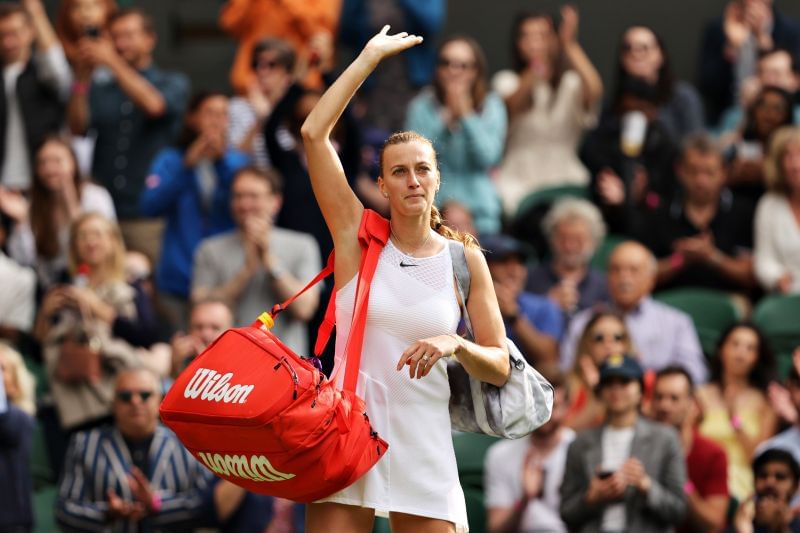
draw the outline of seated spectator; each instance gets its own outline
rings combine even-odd
[[[776,131],[785,126],[789,126],[793,124],[792,96],[782,89],[771,87],[764,87],[747,110],[747,118],[741,130],[734,137],[725,151],[728,162],[728,183],[733,192],[754,202],[758,201],[765,191],[766,181],[764,161],[771,138]]]
[[[31,184],[31,162],[34,148],[48,135],[56,134],[64,124],[64,106],[69,94],[72,76],[62,48],[50,23],[41,0],[28,0],[23,3],[5,2],[0,3],[0,32],[4,37],[0,52],[0,61],[3,67],[4,91],[0,103],[0,186],[15,190],[27,191]]]
[[[716,130],[723,140],[729,135],[739,131],[744,122],[745,114],[744,110],[750,107],[754,98],[763,87],[773,86],[786,90],[789,94],[794,95],[800,90],[800,66],[788,50],[780,48],[775,48],[760,52],[755,76],[746,80],[738,104],[727,109],[723,114]],[[794,106],[794,124],[800,124],[800,105],[796,102]]]
[[[189,318],[188,333],[179,332],[174,335],[171,341],[172,367],[171,376],[175,377],[188,366],[194,358],[202,352],[222,333],[233,326],[233,315],[231,310],[225,302],[208,298],[193,303]]]
[[[96,212],[111,220],[116,218],[113,202],[107,189],[81,178],[75,153],[68,140],[53,136],[45,139],[35,152],[30,208],[13,213],[15,220],[14,230],[9,238],[9,251],[20,264],[35,267],[40,287],[45,289],[65,279],[67,268],[67,250],[70,225],[83,213]],[[0,196],[0,210],[5,206]]]
[[[602,310],[594,312],[587,323],[578,341],[575,361],[569,375],[569,386],[571,402],[566,417],[565,424],[577,431],[595,427],[602,423],[605,412],[602,404],[596,393],[596,388],[599,381],[599,368],[606,359],[612,355],[624,353],[636,354],[623,317],[612,311]]]
[[[273,533],[280,532],[303,533],[305,529],[305,506],[289,501],[247,491],[243,488],[220,478],[214,477],[206,492],[206,507],[213,509],[215,523],[219,525],[219,533],[236,533],[253,531]]]
[[[696,383],[704,383],[707,378],[705,359],[691,318],[683,312],[654,300],[650,297],[655,281],[657,270],[656,260],[650,252],[639,243],[628,241],[615,247],[609,259],[608,284],[612,308],[623,315],[641,363],[647,369],[657,370],[673,364],[679,364],[686,368]],[[575,362],[577,341],[593,312],[589,308],[573,316],[561,344],[561,369],[570,369]]]
[[[699,93],[690,83],[677,79],[671,67],[669,57],[663,41],[651,27],[640,25],[630,27],[623,32],[618,51],[616,75],[616,90],[620,92],[626,77],[643,80],[655,89],[658,122],[674,143],[679,143],[688,134],[704,130],[704,115],[703,106]],[[613,99],[619,101],[619,92]]]
[[[93,154],[92,175],[108,189],[113,199],[126,245],[130,249],[145,253],[154,263],[158,259],[163,221],[143,219],[139,207],[139,198],[144,188],[150,166],[157,153],[174,141],[179,131],[189,92],[189,81],[184,75],[160,69],[152,60],[157,38],[153,19],[143,10],[136,8],[124,8],[112,14],[108,22],[108,38],[102,32],[97,38],[85,34],[78,42],[80,62],[75,68],[76,79],[68,107],[67,120],[73,135],[94,134],[96,142]]]
[[[575,437],[575,432],[562,423],[570,400],[568,385],[563,376],[556,370],[545,373],[554,390],[554,404],[550,420],[531,434],[529,438],[499,441],[490,447],[484,461],[485,504],[488,512],[488,528],[490,532],[546,531],[556,533],[568,531],[559,514],[560,495],[559,490],[563,477],[568,447]]]
[[[642,226],[641,215],[652,210],[662,203],[668,202],[674,189],[673,165],[677,152],[677,142],[666,129],[659,116],[659,93],[657,87],[640,78],[623,77],[608,110],[602,115],[597,128],[589,134],[583,146],[582,156],[592,175],[591,188],[594,202],[599,206],[611,233],[631,235]]]
[[[790,396],[790,400],[794,408],[794,418],[792,426],[771,438],[760,444],[755,451],[756,456],[768,449],[778,448],[790,452],[800,464],[800,417],[797,416],[800,411],[800,375],[796,366],[793,365],[786,380],[786,387]]]
[[[228,303],[234,311],[234,323],[241,326],[251,323],[264,311],[297,293],[314,277],[321,267],[319,252],[313,238],[309,235],[275,226],[274,220],[281,203],[279,179],[274,172],[265,172],[252,167],[245,167],[234,176],[231,186],[231,208],[237,229],[206,240],[199,246],[195,259],[192,286],[192,297],[197,301],[208,297],[219,298]],[[319,305],[319,289],[314,287],[298,298],[276,322],[273,331],[288,346],[300,354],[308,354],[307,325]]]
[[[497,183],[506,213],[513,215],[519,204],[527,195],[543,188],[567,185],[589,185],[589,172],[577,157],[578,145],[585,130],[595,125],[603,87],[599,74],[578,41],[578,11],[572,6],[562,6],[561,11],[562,21],[557,31],[552,17],[541,13],[523,13],[517,16],[513,30],[513,70],[500,71],[493,79],[493,88],[504,98],[509,116],[508,140]]]
[[[34,520],[33,511],[33,485],[30,467],[30,462],[35,424],[35,384],[33,376],[27,370],[21,356],[7,345],[0,343],[0,469],[3,481],[0,485],[0,501],[4,502],[0,507],[0,532],[31,532]]]
[[[525,254],[519,242],[510,237],[501,234],[482,238],[481,242],[492,278],[501,314],[503,318],[507,334],[517,345],[530,364],[539,365],[556,362],[558,357],[558,341],[563,331],[563,317],[557,306],[547,298],[524,291],[527,273],[525,262]]]
[[[589,262],[605,236],[605,225],[598,209],[588,201],[570,198],[559,201],[550,209],[542,224],[552,256],[549,262],[538,264],[529,273],[525,290],[537,294],[545,294],[560,307],[566,316],[570,317],[576,312],[608,300],[608,291],[605,276],[589,266]]]
[[[29,334],[33,326],[35,309],[36,287],[36,275],[32,269],[20,265],[4,253],[7,235],[12,222],[0,211],[0,292],[3,296],[0,300],[0,338],[12,343],[18,343],[21,334]],[[0,205],[2,205],[4,192],[0,192]]]
[[[81,426],[93,426],[104,422],[110,414],[114,379],[118,371],[136,364],[146,364],[153,368],[168,368],[164,360],[170,358],[167,350],[147,350],[156,340],[157,325],[150,302],[140,288],[126,283],[124,277],[124,247],[119,230],[115,223],[96,213],[89,213],[78,218],[71,228],[68,260],[73,278],[72,285],[57,285],[45,295],[35,327],[35,334],[43,344],[44,356],[54,401],[63,429],[73,430]]]
[[[800,531],[800,518],[790,504],[800,484],[800,466],[790,453],[779,449],[770,449],[757,456],[753,461],[752,472],[755,481],[754,492],[748,499],[739,505],[733,521],[733,527],[726,530],[735,533],[749,533],[788,532],[795,533]]]
[[[677,430],[682,442],[688,477],[684,490],[688,506],[687,518],[678,530],[680,533],[720,531],[725,525],[729,503],[727,479],[727,459],[724,449],[714,442],[700,435],[697,426],[702,416],[695,397],[693,383],[690,375],[682,367],[670,366],[659,371],[656,378],[652,404],[653,418],[657,421],[673,427]]]
[[[160,257],[155,273],[155,281],[159,291],[159,302],[167,311],[172,325],[178,328],[184,327],[191,283],[193,257],[197,247],[203,239],[230,230],[234,225],[230,211],[230,188],[234,174],[249,161],[246,155],[226,145],[226,135],[228,124],[228,98],[220,93],[204,92],[195,95],[190,103],[183,132],[178,147],[165,149],[158,154],[153,162],[146,187],[139,200],[140,212],[146,216],[166,218],[166,227],[163,236]]]
[[[648,420],[638,414],[643,394],[643,371],[637,361],[629,355],[613,355],[601,365],[598,393],[606,409],[606,420],[602,426],[580,433],[569,447],[561,492],[560,514],[570,531],[611,531],[659,532],[671,530],[683,521],[687,508],[684,493],[686,471],[679,439],[674,429]]]
[[[453,200],[442,203],[440,213],[443,223],[456,230],[462,233],[467,233],[477,238],[478,234],[474,224],[474,220],[471,213],[467,207],[459,202]]]
[[[506,111],[501,98],[487,88],[487,63],[482,49],[474,39],[467,37],[452,37],[440,44],[433,86],[424,90],[409,104],[405,129],[417,132],[432,141],[437,152],[441,178],[441,188],[438,194],[438,201],[456,200],[468,207],[474,218],[476,227],[481,234],[496,234],[500,229],[501,206],[497,192],[489,176],[490,169],[499,163],[503,150],[507,127]]]
[[[712,139],[703,134],[686,138],[676,170],[681,189],[671,203],[662,205],[648,217],[648,223],[641,228],[641,239],[658,258],[658,285],[660,289],[678,287],[701,287],[745,293],[754,286],[752,251],[752,207],[750,203],[737,197],[725,187],[726,177],[722,156]]]
[[[212,478],[211,473],[199,464],[180,443],[173,433],[157,423],[160,398],[158,378],[144,368],[131,368],[120,373],[113,384],[113,425],[77,433],[72,437],[56,505],[56,521],[66,531],[140,530],[145,531],[183,531],[200,525],[203,515],[203,493]]]
[[[709,124],[717,124],[721,113],[735,102],[745,81],[754,74],[759,52],[776,48],[784,48],[796,57],[800,57],[800,25],[772,6],[773,0],[740,1],[732,0],[726,4],[723,16],[716,18],[708,23],[703,33],[698,64],[699,86],[707,107],[707,120]]]
[[[55,31],[63,46],[67,58],[76,70],[82,67],[90,67],[82,61],[79,44],[80,40],[84,37],[94,38],[100,36],[108,38],[108,24],[110,17],[117,12],[117,5],[115,0],[62,0],[59,5],[55,21]]]
[[[276,105],[281,100],[292,83],[296,59],[293,48],[284,40],[273,38],[266,38],[256,43],[252,51],[251,67],[255,75],[254,83],[248,91],[246,96],[238,96],[231,99],[229,111],[230,121],[227,134],[229,144],[252,157],[255,165],[266,170],[270,165],[263,133],[263,128],[266,120]]]
[[[755,251],[754,256],[755,274],[760,284],[765,290],[781,294],[800,293],[800,231],[795,213],[800,209],[800,127],[783,128],[773,137],[766,166],[767,183],[770,191],[761,198],[756,209],[754,228]]]
[[[704,436],[713,440],[725,448],[728,459],[728,481],[730,494],[741,502],[749,495],[753,488],[753,481],[749,463],[757,446],[774,434],[777,428],[777,418],[767,399],[767,387],[775,372],[775,360],[764,336],[753,324],[740,323],[732,326],[721,335],[716,354],[711,360],[711,376],[709,383],[697,389],[697,397],[704,415],[699,430]]]

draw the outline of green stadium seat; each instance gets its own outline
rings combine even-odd
[[[483,533],[487,531],[487,515],[484,503],[484,494],[482,490],[471,487],[463,487],[466,503],[469,528],[471,533]]]
[[[37,490],[34,494],[34,519],[35,523],[33,533],[51,533],[59,530],[55,522],[55,509],[58,492],[58,488],[52,485]]]
[[[50,462],[43,428],[40,422],[37,421],[34,431],[32,444],[31,457],[31,471],[33,478],[35,487],[38,488],[53,484],[56,480],[56,476],[51,466]]]
[[[590,262],[590,266],[595,269],[606,272],[607,268],[607,265],[609,257],[613,249],[619,244],[629,239],[621,235],[609,234],[597,248]]]
[[[497,438],[482,434],[464,433],[455,433],[453,436],[454,447],[461,483],[464,488],[470,487],[479,489],[483,489],[483,473],[484,459],[489,446],[498,441]]]
[[[698,288],[683,288],[655,293],[654,298],[659,301],[686,312],[693,320],[703,351],[707,357],[713,357],[717,342],[721,333],[732,324],[741,319],[739,312],[732,300],[726,293],[710,289]]]
[[[786,296],[774,295],[763,298],[757,305],[753,313],[753,322],[757,324],[768,339],[778,359],[778,366],[780,375],[785,377],[791,366],[791,358],[793,350],[800,345],[800,295],[792,295]]]

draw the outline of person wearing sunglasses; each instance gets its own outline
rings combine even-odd
[[[182,530],[202,525],[207,518],[202,496],[212,477],[211,473],[194,460],[172,432],[158,423],[158,410],[161,398],[159,382],[155,375],[143,368],[133,368],[120,372],[115,382],[113,405],[114,425],[77,433],[71,439],[56,505],[56,522],[66,530],[96,531],[107,530],[169,531]]]
[[[752,466],[755,483],[754,493],[738,507],[732,526],[728,531],[739,533],[800,532],[800,517],[795,514],[790,502],[797,491],[800,478],[800,466],[789,451],[778,449],[769,449],[754,458]]]

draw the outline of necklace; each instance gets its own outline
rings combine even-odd
[[[417,251],[425,247],[430,239],[431,232],[429,228],[423,242],[419,245],[408,252],[401,249],[399,250],[409,256],[414,257]],[[393,239],[397,243],[405,247],[405,245],[397,236],[393,229],[392,224],[390,220],[390,232]]]

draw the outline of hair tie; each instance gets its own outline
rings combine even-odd
[[[437,232],[443,225],[441,221],[437,221],[435,224],[434,228]]]

